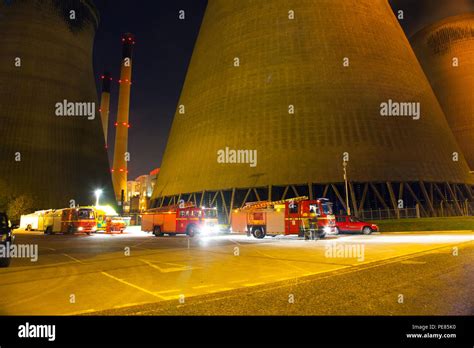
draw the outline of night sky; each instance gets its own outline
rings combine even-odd
[[[118,80],[120,73],[121,47],[121,34],[128,31],[136,35],[136,42],[133,63],[130,115],[129,150],[131,157],[129,164],[129,180],[160,166],[166,143],[192,52],[208,0],[96,0],[95,2],[100,12],[101,20],[95,39],[94,50],[94,65],[98,86],[98,93],[100,93],[99,77],[104,70],[109,70],[114,78],[111,101],[108,138],[110,164],[112,162],[114,135],[114,126],[118,97]],[[474,10],[474,0],[389,0],[395,10],[404,9],[406,19],[401,23],[408,36],[427,25],[445,17]],[[186,20],[180,20],[177,13],[182,9],[186,11]]]

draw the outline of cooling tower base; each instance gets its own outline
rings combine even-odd
[[[474,186],[456,183],[422,182],[399,182],[395,183],[387,182],[383,183],[367,182],[363,183],[355,182],[350,182],[348,186],[351,212],[354,216],[368,220],[391,219],[417,217],[441,217],[471,215],[474,210]],[[339,183],[295,185],[241,188],[213,191],[195,192],[157,198],[152,203],[152,207],[159,207],[178,204],[180,202],[192,202],[197,206],[218,207],[220,223],[229,223],[230,214],[232,210],[244,206],[247,202],[264,201],[272,201],[302,196],[306,196],[312,199],[323,197],[329,198],[334,204],[334,214],[339,215],[346,215],[346,199],[344,182]]]

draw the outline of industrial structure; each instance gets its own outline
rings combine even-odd
[[[105,72],[101,77],[102,85],[101,100],[100,109],[99,109],[101,117],[104,136],[106,146],[107,148],[108,127],[110,108],[110,102],[111,84],[112,78],[110,72]]]
[[[251,201],[275,200],[306,195],[310,198],[329,197],[335,204],[336,212],[347,210],[347,200],[355,216],[368,209],[381,209],[393,217],[399,217],[413,207],[421,216],[462,215],[473,198],[472,175],[425,75],[388,2],[384,0],[329,0],[313,1],[291,0],[256,1],[246,0],[209,0],[173,123],[153,197],[155,207],[191,200],[197,205],[214,206],[217,202],[222,216],[229,218],[233,209]],[[419,112],[402,113],[400,108],[417,107]],[[347,172],[348,201],[345,192],[344,167]]]
[[[120,80],[118,81],[120,85],[119,90],[119,94],[117,115],[115,138],[114,155],[113,159],[112,176],[116,200],[121,204],[126,200],[127,194],[127,181],[128,167],[127,163],[129,159],[128,150],[128,141],[129,117],[130,95],[132,80],[132,57],[133,47],[135,43],[135,39],[132,34],[127,33],[122,36],[122,56]]]
[[[92,65],[93,38],[100,19],[92,1],[84,0],[54,1],[54,0],[0,1],[0,128],[2,132],[0,140],[0,178],[13,196],[24,194],[33,196],[37,209],[68,207],[74,204],[86,205],[95,202],[94,190],[99,188],[103,190],[102,202],[107,202],[113,198],[113,191],[99,112],[97,94]]]
[[[474,32],[474,13],[449,17],[427,27],[415,34],[410,40],[417,56],[444,111],[449,124],[459,145],[465,156],[470,168],[474,171]]]

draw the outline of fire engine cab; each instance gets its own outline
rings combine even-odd
[[[311,232],[312,237],[324,238],[328,233],[335,233],[335,216],[333,215],[332,204],[327,198],[320,198],[316,200],[311,200],[305,196],[290,199],[270,202],[256,202],[246,204],[243,208],[234,210],[231,216],[231,224],[232,232],[245,233],[249,236],[252,235],[256,238],[262,239],[267,235],[301,235],[306,237]]]
[[[152,232],[157,237],[166,234],[173,236],[177,234],[185,234],[193,238],[197,234],[209,234],[218,232],[217,208],[200,208],[196,207],[192,204],[182,204],[182,205],[163,207],[149,210],[142,215],[141,221],[141,227],[142,231]]]

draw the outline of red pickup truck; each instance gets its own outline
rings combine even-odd
[[[377,225],[367,222],[361,220],[353,216],[336,216],[336,234],[341,232],[350,233],[362,233],[368,235],[379,230]]]

